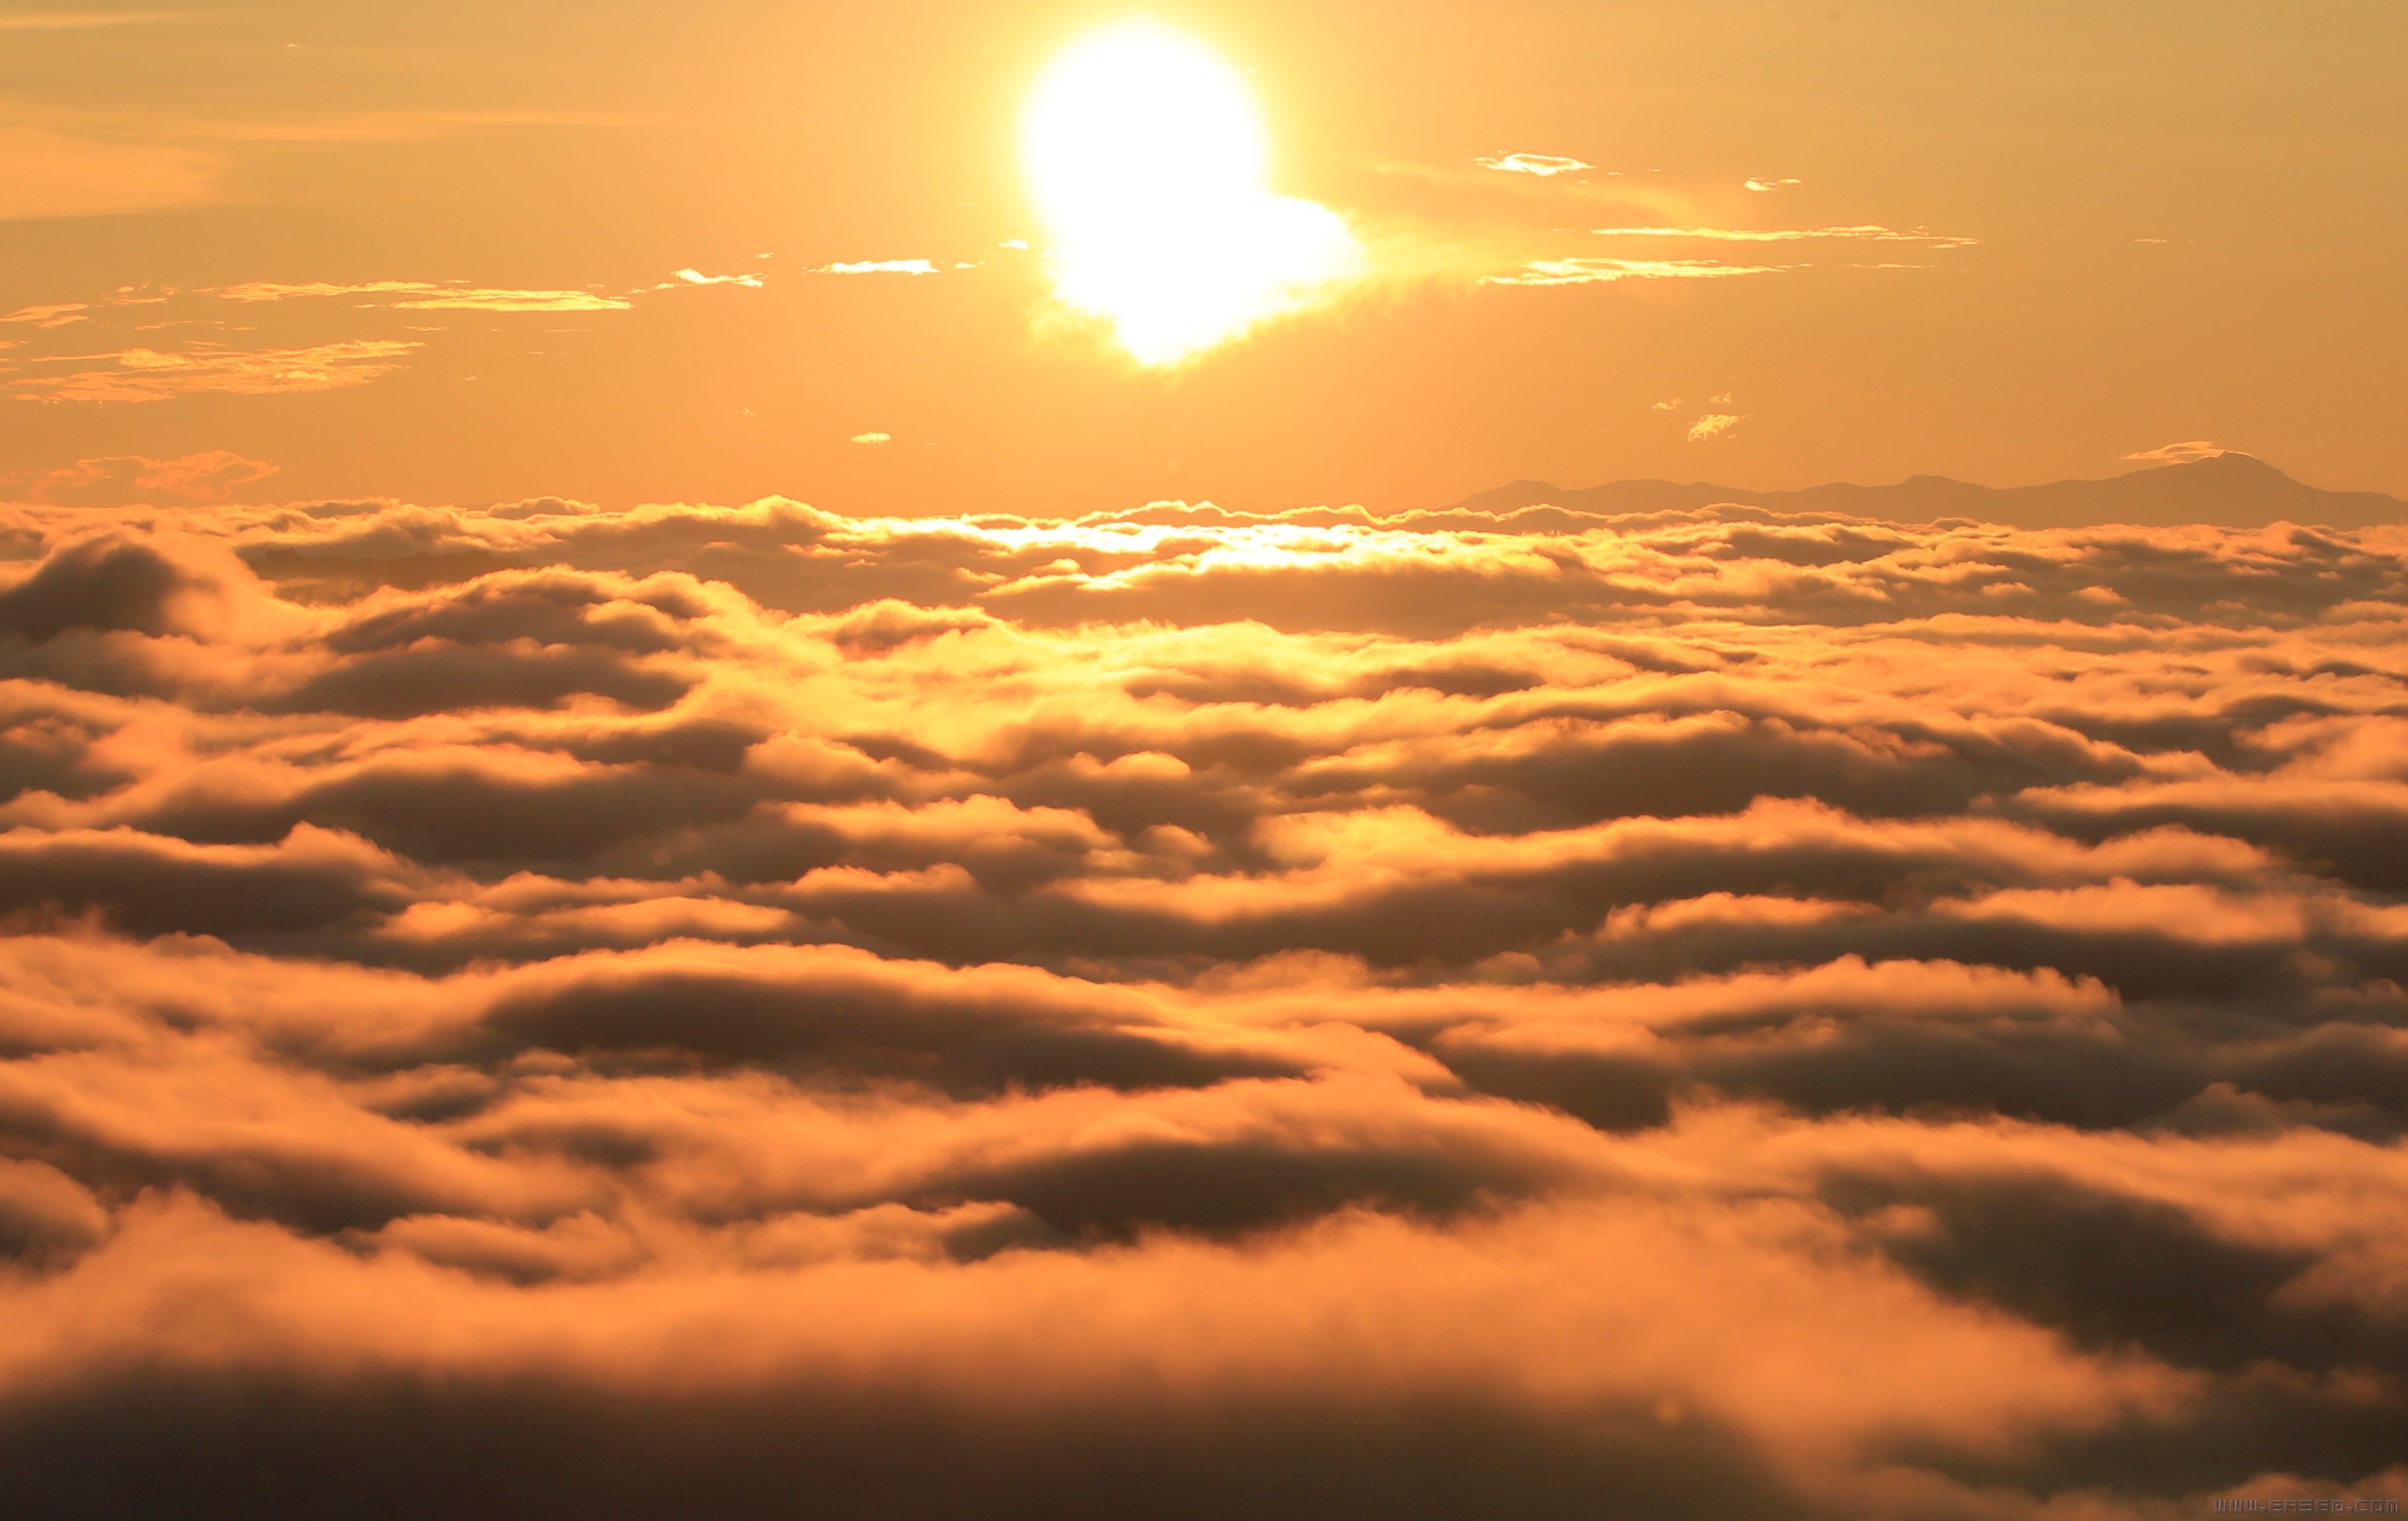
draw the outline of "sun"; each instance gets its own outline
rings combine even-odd
[[[1311,304],[1359,271],[1362,251],[1340,217],[1320,206],[1270,191],[1270,145],[1259,109],[1241,75],[1203,44],[1158,23],[1140,20],[1106,28],[1069,46],[1040,77],[1025,113],[1021,142],[1024,170],[1046,238],[1046,260],[1057,298],[1068,308],[1109,322],[1119,343],[1142,365],[1170,366],[1236,337],[1263,322]]]

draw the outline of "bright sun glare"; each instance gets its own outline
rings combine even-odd
[[[1023,123],[1023,163],[1037,209],[1048,235],[1047,258],[1056,294],[1068,308],[1110,321],[1120,344],[1143,365],[1169,366],[1235,337],[1262,321],[1305,305],[1356,271],[1361,251],[1340,217],[1317,204],[1276,195],[1268,189],[1269,144],[1256,104],[1239,72],[1201,44],[1156,23],[1134,21],[1095,34],[1068,48],[1039,81]]]

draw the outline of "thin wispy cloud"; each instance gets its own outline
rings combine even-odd
[[[633,303],[624,297],[584,291],[473,289],[440,290],[394,303],[397,310],[463,310],[544,313],[610,311],[630,309]]]
[[[1693,443],[1706,441],[1727,434],[1743,420],[1741,416],[1724,413],[1713,413],[1700,416],[1691,424],[1686,434],[1687,440]]]
[[[1570,257],[1527,261],[1519,270],[1484,277],[1483,283],[1519,286],[1565,286],[1620,282],[1625,280],[1717,280],[1779,273],[1797,266],[1741,265],[1710,260],[1641,260],[1599,257]]]
[[[91,307],[85,303],[65,303],[23,308],[0,318],[0,323],[31,325],[43,330],[55,329],[86,321]]]
[[[706,274],[695,268],[688,267],[674,271],[670,281],[654,287],[658,290],[686,287],[734,286],[751,289],[764,288],[763,277],[748,273],[719,275]]]
[[[924,258],[910,258],[850,262],[836,262],[813,267],[806,272],[837,275],[864,275],[895,274],[910,276],[930,275],[940,272],[933,261]]]
[[[1712,258],[1653,259],[1598,256],[1560,256],[1526,260],[1514,270],[1483,276],[1484,284],[1554,286],[1616,283],[1627,280],[1712,280],[1781,273],[1809,266],[1796,264],[1749,264]],[[1686,241],[1713,244],[1788,245],[1830,241],[1857,241],[1883,244],[1907,243],[1938,250],[1971,247],[1977,239],[1920,230],[1901,231],[1876,224],[1810,228],[1745,229],[1707,226],[1641,225],[1591,228],[1589,236],[1610,239],[1639,240],[1654,243]],[[1919,267],[1896,263],[1851,267],[1899,268]]]
[[[392,374],[421,343],[351,335],[320,342],[252,347],[210,341],[176,346],[165,336],[236,326],[222,318],[196,316],[128,323],[117,309],[155,307],[194,296],[241,306],[336,302],[396,313],[460,313],[557,316],[629,311],[646,292],[622,294],[591,289],[486,286],[461,281],[375,280],[249,281],[190,292],[132,285],[89,301],[28,307],[0,317],[0,323],[44,332],[97,320],[104,333],[113,326],[136,341],[124,348],[96,353],[50,355],[26,360],[6,389],[17,400],[142,404],[199,393],[266,396],[351,388]],[[711,276],[687,268],[653,291],[723,286],[757,290],[764,283],[757,275]],[[67,365],[86,366],[54,374],[43,371]]]
[[[301,348],[242,350],[208,343],[175,352],[135,347],[116,353],[82,356],[65,362],[108,361],[108,367],[78,370],[64,375],[26,377],[8,383],[9,395],[24,401],[95,403],[152,403],[197,394],[267,395],[329,391],[364,385],[400,367],[405,356],[422,346],[413,340],[353,339]]]
[[[1501,155],[1474,158],[1471,162],[1488,169],[1544,178],[1594,169],[1596,165],[1573,157],[1517,152]]]
[[[400,310],[471,310],[503,312],[575,312],[631,309],[632,302],[624,297],[588,291],[486,288],[421,281],[381,280],[360,282],[251,282],[222,288],[215,293],[228,301],[253,303],[353,296],[385,296],[397,298],[384,304]]]
[[[2126,461],[2154,464],[2184,464],[2240,452],[2208,440],[2199,439],[2173,443],[2123,456]]]
[[[278,473],[279,466],[220,450],[165,459],[135,455],[85,458],[64,466],[0,477],[0,498],[67,506],[115,506],[136,504],[203,504],[219,502]]]
[[[1773,179],[1750,179],[1744,181],[1744,188],[1755,193],[1772,193],[1784,188],[1800,185],[1803,180],[1794,178],[1784,178]]]
[[[1880,242],[1909,242],[1947,249],[1976,246],[1980,239],[1952,235],[1934,234],[1921,229],[1899,231],[1877,224],[1799,229],[1737,229],[1733,228],[1650,226],[1608,227],[1592,229],[1593,236],[1607,237],[1634,237],[1742,242],[1788,242],[1824,240],[1863,240]]]

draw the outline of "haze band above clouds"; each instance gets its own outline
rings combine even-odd
[[[386,504],[0,511],[16,567],[0,581],[0,909],[13,914],[0,1019],[0,1458],[21,1514],[1329,1515],[2175,1516],[2223,1495],[2395,1494],[2408,1338],[2408,1015],[2407,532],[1922,528],[1735,508],[1603,519],[1570,511],[1245,514],[1172,505],[1078,521],[846,519],[776,498],[746,507]]]
[[[689,265],[651,285],[632,288],[492,285],[455,280],[251,280],[194,290],[128,285],[81,300],[28,305],[0,318],[27,336],[0,340],[0,351],[27,350],[0,362],[0,393],[16,401],[53,404],[144,404],[200,395],[291,395],[356,388],[394,375],[423,358],[427,340],[375,332],[378,313],[609,318],[658,294],[724,287],[755,293],[768,283],[758,272],[710,273]],[[1125,313],[1116,329],[1150,365],[1185,362],[1257,325],[1382,289],[1436,280],[1496,288],[1714,280],[1809,270],[1809,263],[1736,263],[1711,256],[1532,255],[1528,234],[1507,236],[1491,248],[1457,248],[1437,236],[1408,237],[1367,255],[1330,214],[1268,198],[1273,222],[1294,215],[1343,243],[1306,241],[1335,261],[1317,278],[1268,287],[1239,301],[1192,332],[1180,261],[1146,265],[1131,286],[1090,268],[1098,284],[1069,305],[1093,314],[1107,288],[1139,302],[1151,317]],[[1975,245],[1973,237],[1864,225],[1747,230],[1696,226],[1599,227],[1586,236],[1651,245],[1871,241],[1953,251]],[[321,310],[308,334],[281,340],[158,337],[164,327],[251,331],[222,315],[227,303],[238,309],[294,305]],[[982,262],[912,257],[836,261],[799,268],[805,277],[927,276],[979,271]],[[1570,161],[1516,154],[1493,165],[1548,175]],[[1083,290],[1091,282],[1056,260],[1055,277]],[[1889,270],[1929,266],[1884,263],[1838,266]],[[324,308],[338,313],[342,331],[329,334]],[[1071,332],[1055,312],[1039,328]],[[158,322],[163,306],[194,315]]]

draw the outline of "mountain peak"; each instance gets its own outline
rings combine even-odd
[[[2152,466],[2155,472],[2195,472],[2233,475],[2252,475],[2293,481],[2286,472],[2258,457],[2237,451],[2227,451],[2214,454]]]
[[[1523,481],[1466,499],[1455,509],[1494,512],[1544,506],[1592,516],[1696,509],[1722,503],[1919,524],[1944,518],[1971,518],[2028,528],[2064,528],[2112,524],[2259,527],[2284,522],[2348,528],[2408,522],[2408,503],[2379,493],[2329,491],[2302,483],[2259,457],[2229,452],[2137,469],[2105,479],[2074,479],[2030,486],[1994,488],[1926,473],[1883,487],[1839,483],[1791,490],[1758,491],[1703,482],[1682,484],[1662,481],[1628,481],[1569,491],[1543,481]]]

